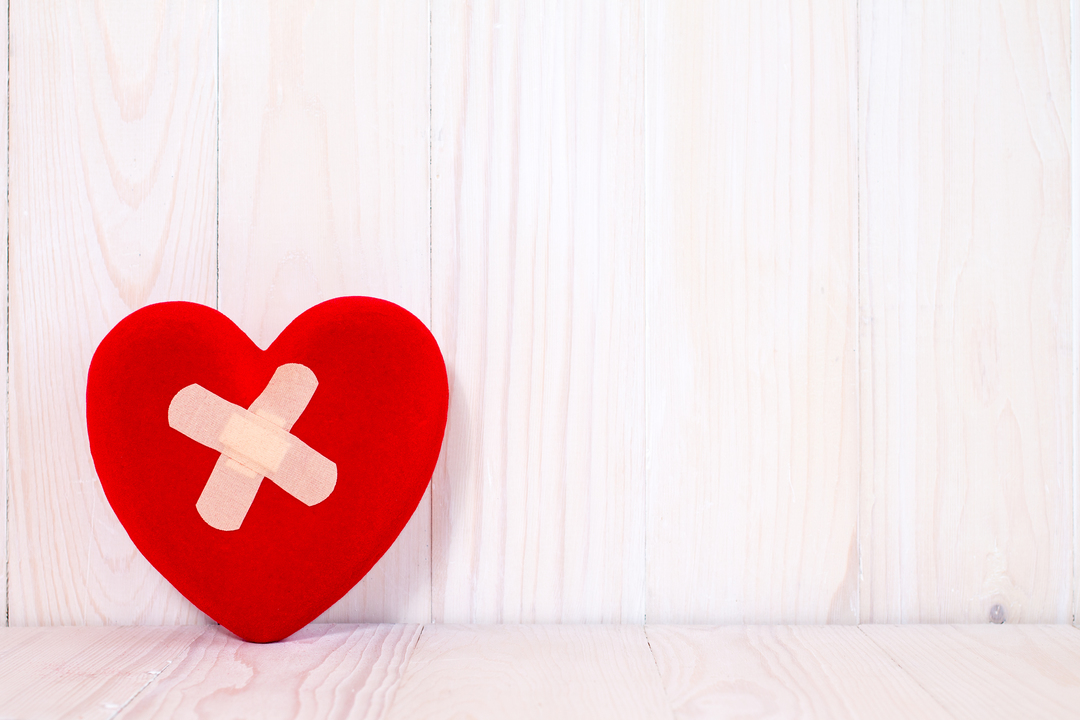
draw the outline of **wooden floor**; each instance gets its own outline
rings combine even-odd
[[[0,718],[571,718],[963,718],[1080,717],[1080,630],[1065,625],[861,626],[754,626],[748,627],[604,626],[312,625],[285,641],[270,645],[247,644],[217,627],[116,627],[0,628]]]

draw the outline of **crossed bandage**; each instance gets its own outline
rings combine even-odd
[[[336,484],[337,466],[289,432],[310,401],[319,382],[313,372],[302,364],[286,364],[277,368],[268,385],[248,409],[236,405],[195,384],[186,386],[173,397],[168,410],[169,425],[186,436],[221,453],[196,505],[199,514],[211,526],[220,530],[234,530],[240,527],[255,497],[264,476],[308,506],[316,505],[330,495]]]

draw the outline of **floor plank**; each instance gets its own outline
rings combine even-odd
[[[429,161],[429,22],[427,0],[358,3],[348,0],[268,3],[245,0],[221,3],[221,82],[219,250],[220,309],[264,348],[300,313],[320,301],[343,295],[375,296],[397,303],[430,324]],[[430,618],[430,496],[428,492],[391,548],[358,585],[320,618],[332,622],[427,622]]]
[[[310,626],[279,643],[260,645],[243,642],[227,632],[213,627],[191,644],[186,653],[118,715],[118,720],[150,717],[187,718],[239,718],[248,717],[293,719],[322,718],[380,718],[391,704],[422,627],[418,625],[315,625]]]
[[[122,317],[151,301],[184,300],[213,304],[215,293],[217,3],[212,0],[185,0],[167,3],[50,3],[16,0],[10,3],[10,299],[9,616],[11,624],[198,623],[203,616],[177,592],[139,554],[109,506],[94,471],[85,429],[85,390],[88,364],[99,341]]]
[[[862,446],[860,621],[870,623],[987,623],[993,606],[1001,605],[1009,622],[1065,622],[1072,616],[1074,426],[1073,265],[1070,207],[1070,70],[1069,1],[994,4],[872,1],[860,3],[860,142],[862,162],[861,402]]]
[[[249,644],[216,627],[92,627],[0,628],[0,717],[157,718],[323,718],[744,718],[954,718],[1074,717],[1080,705],[1080,631],[1068,625],[867,626],[571,626],[313,625],[277,644]]]
[[[1080,630],[1067,625],[1044,626],[979,624],[975,625],[935,626],[927,625],[911,626],[863,625],[861,630],[893,659],[955,717],[961,719],[984,720],[1028,717],[1032,718],[1075,717],[1080,713]]]
[[[451,382],[449,418],[444,451],[432,485],[433,622],[644,622],[645,537],[643,342],[643,32],[640,3],[609,0],[588,3],[438,0],[432,1],[432,329],[444,352]]]
[[[98,627],[3,628],[0,632],[0,718],[112,718],[142,690],[175,662],[208,629],[194,626],[167,627]]]
[[[856,627],[824,626],[754,626],[748,627],[648,626],[646,632],[676,718],[948,718],[943,708]]]
[[[587,718],[660,718],[671,717],[642,626],[452,626],[426,625],[388,717],[393,719],[428,718]]]
[[[645,25],[648,29],[646,297],[647,618],[659,623],[855,623],[858,618],[858,397],[857,348],[856,3],[852,0],[816,3],[786,2],[738,3],[649,0]]]

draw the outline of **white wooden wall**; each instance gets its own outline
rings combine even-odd
[[[98,341],[124,315],[147,303],[180,298],[218,306],[263,346],[308,305],[341,294],[379,295],[403,305],[431,326],[447,359],[452,398],[446,440],[428,495],[390,553],[325,618],[349,621],[723,623],[985,622],[996,603],[1012,622],[1070,622],[1078,610],[1080,259],[1072,218],[1080,209],[1070,150],[1080,131],[1072,106],[1077,9],[1064,0],[736,0],[356,0],[10,0],[8,42],[7,258],[5,456],[6,510],[0,517],[9,625],[207,622],[139,556],[105,501],[91,463],[83,417],[86,367]]]

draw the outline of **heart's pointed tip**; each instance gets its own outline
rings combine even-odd
[[[234,628],[222,623],[221,627],[242,641],[253,644],[270,644],[280,642],[287,639],[305,627],[308,623],[283,628],[269,629],[265,627],[243,628]]]
[[[230,631],[235,636],[242,641],[248,643],[265,645],[280,642],[293,633],[282,635],[275,634],[271,636],[267,636],[256,634],[243,634]]]
[[[279,636],[275,634],[275,635],[268,637],[250,637],[236,636],[245,642],[256,644],[271,644],[279,642],[286,639],[290,635],[294,633],[287,633],[289,634]]]

